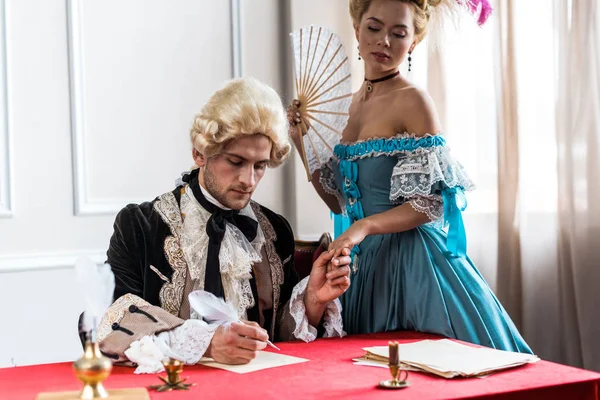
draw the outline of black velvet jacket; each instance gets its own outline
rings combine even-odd
[[[178,315],[184,290],[187,267],[182,251],[179,245],[178,232],[181,222],[180,202],[184,186],[180,186],[173,191],[158,197],[150,202],[129,205],[119,212],[114,223],[114,231],[107,254],[107,262],[111,265],[115,278],[114,300],[128,293],[138,296],[153,305],[159,306],[174,315]],[[283,306],[289,301],[294,287],[298,282],[298,276],[294,267],[294,237],[290,226],[285,218],[253,201],[252,206],[267,240],[265,244],[271,269],[278,268],[283,275],[283,284],[273,283],[273,308],[265,318],[264,326],[274,340],[281,340],[278,330],[277,318],[283,314]]]

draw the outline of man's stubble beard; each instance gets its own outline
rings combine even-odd
[[[209,167],[210,163],[208,163],[204,168],[203,173],[205,188],[219,203],[228,208],[236,210],[240,210],[246,207],[251,199],[251,195],[248,199],[243,205],[242,207],[236,206],[235,207],[227,200],[226,196],[227,190],[225,193],[221,193],[217,180]]]

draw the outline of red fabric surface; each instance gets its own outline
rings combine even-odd
[[[364,347],[387,344],[388,340],[411,341],[438,337],[412,332],[398,332],[372,335],[361,335],[339,339],[320,339],[312,343],[291,342],[278,344],[282,353],[309,359],[309,362],[264,370],[246,374],[237,374],[222,370],[198,366],[186,367],[182,376],[197,384],[188,392],[150,393],[152,399],[288,399],[394,399],[398,398],[423,400],[432,399],[486,398],[491,399],[599,399],[600,374],[544,361],[498,373],[482,379],[454,379],[448,380],[430,375],[412,372],[409,377],[410,387],[395,392],[376,388],[378,382],[389,377],[387,369],[352,365],[351,358],[362,356]],[[39,392],[77,390],[80,386],[72,372],[71,363],[60,363],[34,366],[0,369],[0,399],[34,399]],[[155,375],[133,375],[133,368],[115,367],[105,385],[108,389],[145,386],[160,383]]]

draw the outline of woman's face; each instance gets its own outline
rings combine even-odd
[[[368,78],[373,79],[374,75],[380,75],[385,72],[397,70],[406,57],[409,51],[412,51],[415,45],[413,14],[413,5],[396,0],[372,0],[369,9],[364,13],[359,26],[355,27],[356,35],[359,45],[359,52],[365,63],[365,72]]]

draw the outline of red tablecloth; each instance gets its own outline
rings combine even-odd
[[[287,399],[398,399],[453,399],[476,398],[499,399],[600,399],[600,374],[544,361],[502,372],[480,379],[445,379],[426,374],[411,372],[409,377],[410,387],[395,392],[376,388],[378,381],[389,378],[388,370],[382,368],[353,365],[351,359],[365,354],[362,348],[377,345],[386,345],[389,340],[407,342],[438,337],[411,332],[398,332],[372,335],[361,335],[337,339],[320,339],[312,343],[292,342],[278,344],[283,354],[307,358],[309,362],[241,374],[200,366],[186,367],[182,376],[197,384],[188,392],[150,393],[152,399]],[[0,369],[0,399],[34,399],[39,392],[75,390],[81,388],[73,375],[71,363],[60,363],[34,366]],[[160,383],[155,375],[134,375],[132,368],[116,367],[104,385],[108,388],[117,388],[147,386]]]

